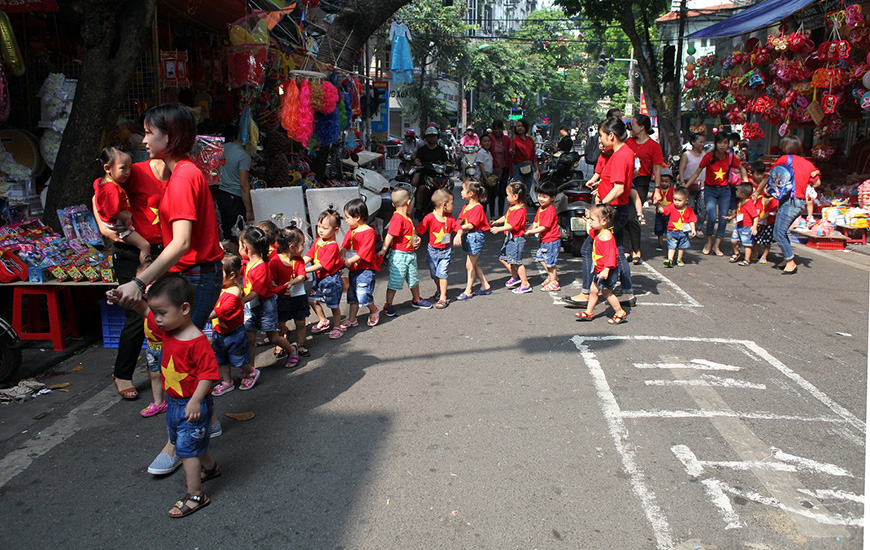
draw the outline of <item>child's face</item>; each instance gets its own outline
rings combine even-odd
[[[302,256],[304,249],[304,242],[302,242],[293,244],[289,247],[289,251],[293,257]]]
[[[223,288],[227,288],[234,285],[237,281],[238,275],[235,271],[229,270],[231,271],[224,271]]]
[[[461,198],[466,201],[470,200],[473,196],[470,190],[469,189],[467,184],[463,184],[462,190],[461,193]]]
[[[680,209],[684,208],[687,203],[687,197],[681,194],[677,195],[675,194],[673,198],[673,203],[676,209]]]
[[[539,193],[538,196],[538,200],[542,208],[543,207],[547,207],[552,203],[553,199],[554,198],[548,195]]]
[[[185,302],[179,306],[171,303],[167,295],[161,295],[148,299],[148,305],[153,313],[155,322],[160,328],[166,331],[172,331],[180,327],[188,321],[191,311],[190,303]]]
[[[506,193],[509,204],[514,205],[518,204],[519,199],[517,194],[514,194],[509,191],[506,192]],[[540,198],[542,196],[539,196],[539,200]]]
[[[349,227],[353,229],[361,225],[362,221],[360,217],[356,217],[352,216],[345,210],[344,212],[346,221],[347,221]]]
[[[673,181],[671,177],[669,176],[662,176],[661,179],[661,187],[666,188],[666,189],[672,186]]]
[[[319,237],[324,240],[328,240],[332,239],[337,232],[338,228],[333,226],[333,222],[332,218],[328,216],[319,222],[317,226],[317,232]]]
[[[589,211],[587,215],[588,221],[590,227],[595,230],[599,230],[604,227],[604,223],[601,217],[600,213],[597,209]]]
[[[129,177],[131,170],[132,159],[131,156],[125,153],[118,153],[113,161],[103,165],[106,174],[118,183],[125,183]]]
[[[742,200],[746,199],[748,196],[748,194],[740,190],[737,190],[736,193],[736,197]]]
[[[750,177],[755,183],[760,183],[764,176],[764,172],[756,172],[750,169],[749,173]]]

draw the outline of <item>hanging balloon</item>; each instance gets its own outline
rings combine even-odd
[[[684,75],[685,80],[689,81],[694,80],[694,73],[690,71],[687,71]]]
[[[689,64],[685,65],[685,67],[686,71],[690,71],[688,72],[694,71],[695,67],[695,65],[693,64]]]
[[[686,58],[686,64],[694,64],[696,60],[695,60],[694,56],[690,55],[689,54]]]
[[[692,80],[686,80],[684,85],[686,89],[690,89],[694,87],[694,81]]]
[[[863,87],[870,89],[870,71],[869,71],[863,76],[862,80],[862,84],[865,86]]]
[[[687,49],[687,53],[690,55],[694,55],[696,52],[697,51],[695,47],[693,46],[689,46]]]

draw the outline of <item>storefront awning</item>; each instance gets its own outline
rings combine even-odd
[[[687,36],[690,38],[701,38],[726,37],[744,34],[770,25],[789,16],[815,2],[817,0],[765,0],[746,9],[728,18]]]

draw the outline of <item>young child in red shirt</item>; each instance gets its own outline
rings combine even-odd
[[[557,193],[556,186],[552,183],[548,181],[538,184],[537,195],[540,205],[535,216],[532,226],[525,235],[540,235],[540,244],[535,259],[542,264],[547,273],[547,278],[541,290],[545,292],[552,292],[561,290],[556,267],[561,241],[561,234],[558,224],[558,219],[553,202]]]
[[[656,250],[662,250],[664,245],[663,239],[667,230],[668,220],[660,210],[663,209],[673,202],[674,193],[673,182],[673,174],[669,168],[662,168],[660,175],[660,183],[656,187],[653,196],[653,204],[661,209],[657,208],[654,227],[654,232],[658,240],[658,245]]]
[[[390,250],[389,265],[389,276],[383,313],[389,317],[393,317],[398,315],[393,303],[397,291],[403,289],[406,280],[412,295],[412,306],[419,309],[431,309],[433,304],[420,297],[419,280],[416,255],[415,251],[420,242],[420,238],[416,234],[414,225],[408,214],[411,204],[411,197],[409,191],[402,189],[396,189],[391,194],[391,200],[395,211],[390,221],[387,234],[378,255],[384,257]]]
[[[593,272],[593,277],[586,310],[576,314],[578,319],[584,321],[594,319],[593,311],[598,299],[599,293],[603,295],[608,303],[614,309],[614,315],[607,321],[611,324],[620,324],[626,320],[627,313],[621,306],[613,290],[619,279],[619,273],[617,260],[619,252],[611,229],[615,215],[615,210],[612,206],[596,205],[587,211],[589,234],[588,238],[593,238],[592,256],[593,264],[591,268]],[[584,265],[584,269],[590,268]]]
[[[341,270],[345,264],[341,257],[339,246],[335,237],[340,227],[341,220],[338,212],[330,208],[319,215],[317,227],[318,238],[304,257],[307,273],[315,272],[315,279],[309,299],[311,305],[319,320],[312,330],[312,334],[317,334],[329,331],[329,339],[337,339],[342,336],[340,303],[343,287],[341,277]],[[332,328],[323,310],[322,303],[332,311]]]
[[[688,206],[689,193],[687,189],[682,186],[673,191],[672,202],[666,206],[659,206],[660,215],[666,220],[668,253],[667,259],[663,262],[665,267],[670,268],[676,266],[681,267],[685,265],[683,259],[684,250],[690,248],[689,237],[696,237],[696,227],[697,217],[692,208]]]
[[[194,298],[194,287],[181,274],[167,274],[154,282],[147,291],[147,304],[143,300],[137,308],[143,315],[149,312],[155,323],[155,336],[162,341],[161,371],[167,403],[167,421],[170,443],[175,445],[177,456],[181,459],[185,473],[187,492],[167,513],[174,518],[187,516],[208,505],[210,501],[202,489],[202,483],[221,475],[218,465],[208,451],[210,436],[209,421],[213,414],[214,408],[211,392],[212,384],[220,379],[218,367],[213,350],[204,334],[193,323],[191,317]]]
[[[349,271],[347,298],[349,309],[347,318],[340,326],[342,332],[358,325],[357,315],[361,307],[367,307],[369,311],[368,326],[373,327],[378,324],[380,312],[374,301],[375,274],[380,270],[382,259],[375,251],[375,230],[366,224],[369,215],[367,207],[363,199],[353,199],[344,206],[345,219],[350,229],[346,234],[340,249],[345,258],[344,262]]]
[[[736,193],[738,205],[734,215],[726,217],[735,221],[735,226],[731,238],[733,253],[730,260],[731,263],[737,263],[741,266],[749,266],[753,247],[752,244],[753,236],[757,234],[759,217],[755,204],[750,198],[753,192],[753,186],[749,183],[741,183],[738,187]],[[744,247],[744,259],[740,260],[740,246]]]
[[[309,351],[304,346],[306,338],[306,323],[310,313],[310,308],[305,287],[306,274],[304,257],[305,235],[297,226],[295,222],[291,222],[289,226],[279,230],[277,238],[277,253],[271,256],[269,266],[276,284],[286,286],[277,296],[277,315],[279,327],[286,339],[290,340],[287,322],[293,320],[295,328],[296,355],[292,351],[288,357],[288,368],[297,365],[299,361],[299,356],[310,356]],[[287,353],[278,345],[273,352],[278,358],[282,357]]]
[[[525,242],[527,215],[525,204],[526,192],[524,184],[518,181],[512,181],[507,185],[506,194],[509,206],[505,215],[494,221],[491,230],[493,234],[505,232],[505,240],[499,258],[502,263],[510,271],[511,277],[504,285],[516,294],[532,293],[532,286],[528,280],[522,258]]]
[[[758,257],[758,264],[764,264],[768,263],[767,259],[773,240],[773,229],[776,219],[776,214],[779,204],[778,200],[770,196],[766,186],[763,192],[755,202],[755,206],[758,212],[758,228],[757,232],[753,237],[753,254]]]
[[[482,202],[486,202],[487,196],[486,190],[482,183],[475,180],[466,180],[462,185],[461,197],[468,202],[462,209],[458,218],[462,233],[455,236],[454,245],[461,245],[467,256],[466,264],[467,276],[467,282],[465,290],[456,299],[460,301],[469,299],[475,296],[484,296],[492,293],[491,287],[478,263],[478,257],[482,250],[485,239],[484,232],[489,231],[491,227],[486,217]],[[476,279],[480,280],[480,288],[476,291],[472,291],[473,286]]]
[[[427,262],[431,276],[436,286],[436,292],[437,302],[433,305],[437,309],[445,309],[449,303],[447,296],[449,266],[452,254],[451,248],[452,234],[462,235],[462,230],[457,221],[451,216],[454,200],[452,194],[443,189],[438,189],[433,194],[431,199],[434,206],[433,212],[427,214],[416,228],[417,234],[422,235],[428,233],[429,239],[427,250]]]
[[[144,263],[151,252],[151,247],[146,239],[136,232],[132,224],[131,204],[127,193],[123,186],[129,178],[131,172],[132,158],[130,154],[115,147],[111,146],[103,149],[98,158],[104,170],[104,175],[93,182],[93,187],[95,194],[96,213],[109,229],[119,232],[119,237],[126,243],[140,249],[140,262]]]
[[[212,391],[212,396],[220,396],[235,389],[231,373],[231,367],[241,368],[242,374],[239,385],[239,390],[249,390],[254,386],[260,375],[260,371],[252,366],[248,337],[244,325],[244,307],[241,288],[238,284],[239,273],[241,269],[241,257],[234,255],[225,255],[222,261],[223,277],[222,290],[210,316],[213,325],[212,348],[219,365],[221,381]]]

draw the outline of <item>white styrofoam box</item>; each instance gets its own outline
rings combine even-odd
[[[281,214],[285,219],[294,218],[304,221],[300,228],[307,234],[310,226],[306,213],[304,194],[301,186],[292,187],[261,189],[255,189],[251,191],[251,199],[255,222],[270,220],[272,215]]]
[[[360,198],[359,187],[343,187],[310,189],[306,191],[306,198],[308,202],[309,217],[312,227],[313,234],[316,236],[316,229],[317,220],[321,212],[325,211],[331,203],[343,218],[343,209],[345,204],[351,200]],[[340,245],[348,228],[346,221],[342,220],[341,227],[336,237]]]

